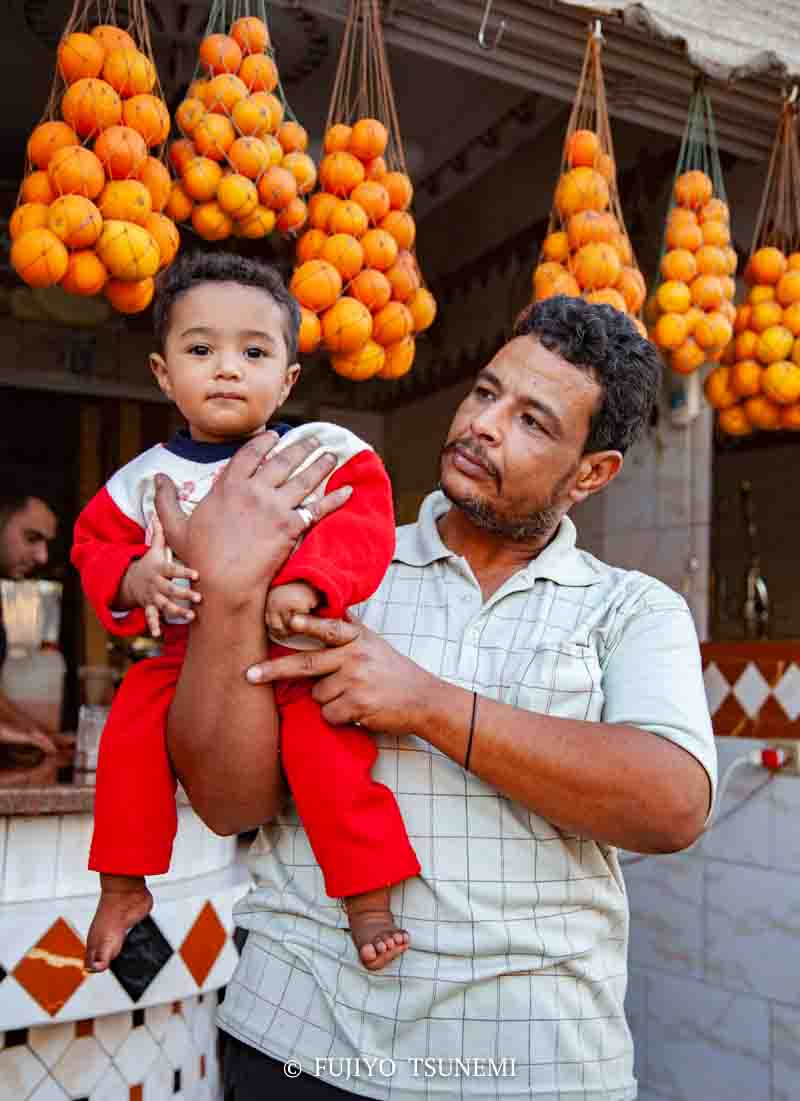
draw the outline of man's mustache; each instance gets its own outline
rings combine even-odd
[[[470,455],[485,468],[499,486],[501,481],[499,472],[495,464],[491,462],[484,450],[470,437],[467,437],[452,441],[443,448],[443,454],[451,451],[457,448]]]

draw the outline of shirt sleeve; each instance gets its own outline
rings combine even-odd
[[[113,611],[113,605],[123,578],[131,562],[145,554],[148,549],[143,528],[124,514],[104,486],[79,514],[75,525],[71,561],[79,571],[85,595],[92,605],[101,623],[109,631],[120,636],[131,636],[144,633],[147,629],[143,609],[136,608],[122,614]]]
[[[703,680],[699,643],[691,614],[685,603],[647,608],[632,615],[606,661],[603,678],[604,702],[603,721],[638,727],[670,740],[696,758],[708,774],[712,791],[712,805],[717,783],[717,758],[712,726]]]
[[[273,587],[296,581],[307,582],[324,595],[325,603],[319,612],[329,618],[343,618],[348,607],[366,599],[377,589],[392,559],[395,545],[395,528],[391,486],[385,468],[375,452],[364,449],[333,472],[326,485],[326,495],[343,486],[353,487],[352,495],[346,503],[310,529],[273,582]]]

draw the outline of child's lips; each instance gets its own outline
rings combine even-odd
[[[246,396],[240,393],[225,391],[210,393],[208,400],[242,401],[246,401]]]

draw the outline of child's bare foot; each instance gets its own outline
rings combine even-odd
[[[153,900],[143,877],[103,874],[101,876],[101,897],[88,934],[85,958],[85,969],[91,972],[105,971],[121,950],[126,936],[130,929],[148,915],[153,905]]]
[[[397,926],[389,905],[390,891],[387,887],[344,898],[344,904],[349,917],[351,935],[362,962],[368,970],[379,970],[406,950],[410,942],[409,934]]]

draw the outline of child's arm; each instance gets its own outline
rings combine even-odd
[[[353,492],[348,502],[309,530],[302,542],[273,581],[272,588],[296,581],[305,581],[324,596],[319,610],[328,618],[343,618],[347,608],[368,598],[378,587],[391,561],[395,546],[395,528],[391,486],[384,466],[374,451],[365,448],[333,472],[326,485],[326,494],[344,486],[352,486]]]

